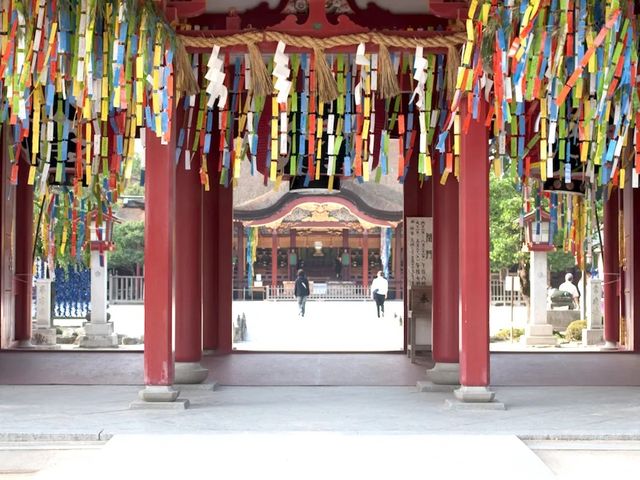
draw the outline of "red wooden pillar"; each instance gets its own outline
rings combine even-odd
[[[237,222],[236,226],[237,248],[237,255],[238,275],[237,282],[238,288],[242,290],[246,283],[245,273],[246,253],[244,233],[244,226],[241,222]]]
[[[458,238],[458,180],[451,174],[445,184],[441,186],[439,173],[437,166],[434,177],[433,198],[433,300],[432,333],[432,356],[436,366],[428,372],[429,380],[439,384],[459,384],[459,327]]]
[[[175,382],[179,384],[200,383],[206,379],[208,371],[200,365],[202,354],[202,257],[201,253],[202,243],[201,232],[202,218],[202,199],[199,169],[194,166],[188,171],[181,161],[176,170],[175,227],[175,336],[175,357],[176,363]]]
[[[173,325],[172,307],[173,303],[173,255],[175,172],[175,133],[171,134],[168,143],[164,146],[154,132],[147,128],[146,134],[145,239],[145,278],[144,377],[146,388],[140,392],[141,399],[149,401],[175,401],[179,393],[171,387],[174,381]]]
[[[432,195],[433,181],[428,181],[420,182],[418,174],[418,160],[417,149],[415,149],[414,154],[411,159],[404,182],[403,195],[404,210],[403,215],[403,262],[404,266],[403,279],[404,319],[408,318],[408,297],[407,264],[407,235],[406,233],[407,217],[432,217]],[[408,322],[404,322],[405,334],[405,348],[406,350],[408,338]]]
[[[271,271],[271,286],[274,290],[277,286],[278,280],[278,235],[277,229],[274,228],[272,231],[272,235],[271,256],[272,260]]]
[[[287,254],[289,269],[289,280],[294,280],[297,275],[297,267],[300,260],[299,256],[299,252],[297,251],[296,240],[296,229],[291,228],[289,233],[290,237],[290,252],[288,256]],[[291,251],[296,253],[296,262],[290,262],[291,255]]]
[[[33,253],[33,185],[28,185],[28,181],[30,166],[27,162],[19,160],[18,181],[16,199],[15,246],[15,340],[18,347],[31,347],[32,323],[31,315],[32,289]]]
[[[627,325],[629,326],[628,336],[629,342],[628,346],[629,350],[636,352],[640,351],[640,222],[634,220],[640,213],[640,190],[636,188],[631,188],[630,181],[625,188],[624,192],[625,202],[625,232],[626,242],[625,246],[626,266],[625,299],[626,298]]]
[[[342,267],[342,280],[351,281],[351,261],[348,266],[342,265],[342,255],[345,251],[349,253],[349,229],[342,229],[342,250],[338,256],[340,260]]]
[[[401,225],[395,226],[394,238],[393,261],[393,282],[396,300],[401,298],[402,273],[401,268],[401,260],[403,253],[403,234]]]
[[[461,135],[459,190],[459,242],[460,316],[460,379],[461,387],[455,391],[456,397],[462,401],[479,402],[488,402],[493,400],[495,394],[489,390],[489,276],[489,180],[488,133],[484,123],[486,104],[482,100],[477,120],[471,119],[468,131]],[[465,125],[466,117],[472,115],[464,100],[461,106],[461,125]]]
[[[610,191],[609,197],[606,200],[604,206],[604,248],[603,252],[604,270],[603,284],[604,302],[604,330],[605,348],[617,348],[619,340],[620,314],[620,307],[618,298],[619,280],[619,257],[618,232],[619,228],[618,221],[619,208],[618,201],[618,190],[615,188]]]
[[[222,353],[228,353],[232,351],[232,307],[233,293],[232,289],[233,275],[232,257],[233,243],[233,190],[231,185],[227,186],[215,186],[218,190],[218,271],[218,281],[217,285],[218,293],[218,339],[216,351]]]
[[[203,350],[214,350],[218,342],[218,327],[217,323],[218,287],[217,263],[218,257],[218,234],[217,230],[218,216],[218,185],[212,184],[210,190],[202,192],[202,301],[203,331]]]
[[[369,264],[368,257],[369,253],[368,242],[368,232],[365,228],[362,235],[362,281],[363,287],[368,287],[370,283],[369,280]]]

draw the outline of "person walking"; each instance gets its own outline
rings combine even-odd
[[[298,269],[297,276],[294,287],[294,294],[297,300],[298,304],[298,312],[299,316],[304,317],[305,311],[306,300],[310,293],[309,283],[305,275],[304,269]]]
[[[384,318],[384,304],[388,291],[388,281],[384,277],[382,271],[378,271],[376,276],[373,281],[371,287],[371,291],[373,299],[375,300],[378,319],[382,315]]]

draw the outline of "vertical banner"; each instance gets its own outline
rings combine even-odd
[[[246,248],[246,263],[247,285],[250,289],[253,285],[253,280],[254,274],[253,267],[256,257],[257,248],[258,240],[258,227],[245,227],[245,235],[247,239]]]
[[[381,245],[380,249],[381,259],[384,276],[387,279],[389,279],[389,263],[391,247],[392,233],[392,229],[389,227],[381,227]]]

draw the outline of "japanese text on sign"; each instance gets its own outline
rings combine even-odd
[[[432,286],[433,239],[433,226],[431,217],[407,217],[407,282],[409,287],[414,286]]]

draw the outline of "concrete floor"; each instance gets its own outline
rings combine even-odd
[[[446,409],[444,400],[452,398],[452,393],[419,393],[411,387],[223,387],[216,391],[190,390],[180,394],[191,401],[191,408],[181,411],[130,410],[127,405],[136,398],[139,386],[0,386],[0,443],[0,478],[77,479],[91,471],[92,478],[112,478],[127,471],[127,476],[162,469],[156,478],[172,478],[181,469],[186,478],[195,478],[208,472],[238,478],[256,478],[254,469],[260,467],[263,478],[301,478],[345,478],[381,478],[418,473],[446,474],[447,478],[469,478],[471,465],[480,478],[551,478],[552,471],[561,478],[598,478],[606,473],[607,478],[636,470],[640,465],[640,387],[496,387],[497,398],[506,404],[507,411],[466,411]],[[104,449],[100,442],[112,438]],[[460,458],[477,458],[462,463]]]

